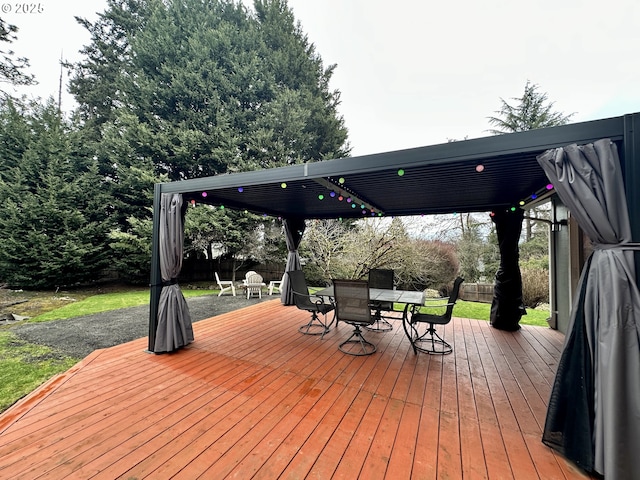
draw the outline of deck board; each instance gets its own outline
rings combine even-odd
[[[486,322],[457,318],[441,330],[455,350],[449,356],[414,354],[398,319],[390,332],[364,332],[379,350],[373,355],[355,358],[338,351],[338,344],[350,335],[352,326],[341,324],[323,337],[302,335],[297,328],[308,320],[307,313],[274,300],[194,323],[195,342],[176,353],[156,355],[145,352],[146,338],[94,352],[67,372],[51,380],[0,415],[0,478],[25,479],[103,479],[126,478],[180,479],[367,478],[414,479],[467,478],[579,479],[589,478],[540,442],[547,401],[565,337],[549,328],[524,327],[516,333],[493,330]]]

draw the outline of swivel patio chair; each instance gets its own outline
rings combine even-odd
[[[231,291],[233,296],[236,296],[235,287],[233,281],[229,280],[220,280],[220,278],[217,272],[215,272],[215,276],[218,287],[220,290],[218,296],[221,296],[223,293],[227,291]]]
[[[452,352],[452,346],[443,339],[436,331],[436,325],[446,325],[451,321],[453,309],[458,298],[460,287],[464,279],[459,277],[455,279],[449,298],[446,303],[429,304],[420,306],[415,306],[411,307],[411,315],[405,315],[406,320],[403,324],[407,337],[409,338],[415,354],[419,351],[431,354],[447,354]],[[444,313],[440,314],[430,313],[424,313],[422,310],[426,308],[445,308]]]
[[[294,297],[294,302],[297,308],[311,313],[311,318],[307,323],[299,327],[300,332],[307,335],[323,335],[329,331],[335,318],[335,304],[331,301],[318,296],[310,295],[303,270],[295,270],[286,272],[289,278],[289,284]],[[330,322],[327,321],[327,316],[330,312],[334,312]],[[322,314],[322,319],[318,316]]]
[[[344,353],[352,355],[360,356],[373,354],[377,349],[375,345],[364,338],[360,327],[370,325],[376,320],[371,314],[369,288],[368,282],[361,280],[343,280],[335,279],[333,283],[337,314],[338,321],[342,321],[346,323],[351,324],[354,328],[352,335],[345,341],[340,344],[338,348]]]
[[[384,311],[388,312],[393,311],[393,302],[381,301],[372,301],[371,306],[374,313],[375,320],[373,324],[366,327],[368,330],[382,332],[392,330],[392,324],[387,320],[395,317],[383,315],[382,312]],[[369,288],[389,289],[392,290],[394,287],[394,271],[390,269],[371,269],[369,272]]]

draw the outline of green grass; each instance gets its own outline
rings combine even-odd
[[[454,306],[453,315],[455,317],[467,318],[472,319],[489,321],[490,315],[491,304],[458,300]],[[523,316],[520,321],[520,325],[549,326],[546,320],[549,316],[549,312],[545,310],[539,310],[527,309],[527,315]],[[438,309],[429,307],[428,312],[437,314],[444,313],[444,308]],[[396,304],[394,306],[394,310],[399,311],[403,311],[405,304]]]
[[[53,376],[69,369],[79,360],[71,357],[62,358],[54,353],[51,348],[39,345],[29,344],[19,339],[7,329],[0,330],[0,412],[5,410],[19,399],[26,395]]]
[[[135,291],[101,294],[92,296],[77,302],[72,303],[32,318],[29,322],[42,322],[77,317],[111,310],[144,305],[149,303],[150,299],[150,294],[149,290],[133,290]],[[217,294],[219,290],[183,290],[182,292],[185,297],[191,297],[204,295]]]
[[[453,311],[453,316],[458,317],[489,321],[490,315],[491,304],[475,302],[463,301],[459,300],[456,304]],[[520,325],[531,325],[549,327],[546,319],[550,316],[550,312],[547,310],[540,310],[526,309],[527,314],[522,317],[520,321]]]

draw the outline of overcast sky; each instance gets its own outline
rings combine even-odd
[[[341,114],[345,117],[354,156],[441,143],[448,140],[487,136],[488,119],[500,106],[500,97],[514,104],[510,98],[521,96],[527,79],[536,84],[555,102],[555,109],[566,114],[575,112],[573,121],[593,120],[640,111],[640,0],[538,0],[526,3],[509,0],[453,0],[448,2],[353,0],[289,0],[289,5],[326,65],[337,64],[331,86],[341,91]],[[70,60],[79,59],[78,51],[90,37],[74,20],[74,15],[92,18],[107,5],[105,0],[41,0],[42,13],[15,12],[16,3],[0,1],[2,18],[20,28],[18,41],[12,45],[17,54],[28,57],[40,85],[30,90],[32,95],[57,97],[61,55]],[[69,106],[73,101],[63,96],[63,103]]]

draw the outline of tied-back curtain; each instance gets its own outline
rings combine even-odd
[[[562,201],[594,244],[594,250],[582,273],[572,310],[570,325],[551,394],[542,441],[586,470],[617,479],[639,479],[640,472],[640,294],[636,282],[633,250],[638,250],[638,244],[631,243],[632,239],[623,179],[616,146],[608,138],[585,146],[571,146],[550,150],[539,156],[538,160]]]
[[[296,270],[301,270],[301,264],[298,249],[304,233],[305,227],[305,220],[301,218],[287,218],[283,220],[284,226],[285,236],[288,253],[285,269],[285,272]],[[289,283],[288,275],[284,275],[281,287],[281,303],[285,305],[294,305],[294,295]]]
[[[495,211],[491,219],[495,223],[500,255],[500,265],[495,277],[494,292],[490,313],[490,324],[497,329],[509,331],[517,331],[520,327],[519,322],[526,313],[523,300],[521,271],[519,265],[519,242],[524,214],[524,210],[518,209],[514,211]]]
[[[158,318],[154,349],[154,353],[169,352],[191,343],[194,339],[192,323],[188,306],[177,282],[177,278],[182,268],[183,248],[183,205],[182,194],[162,194],[161,201],[159,240],[160,267],[163,284],[158,306]]]

